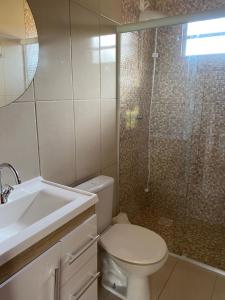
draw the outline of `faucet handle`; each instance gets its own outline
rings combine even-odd
[[[4,201],[4,203],[7,203],[8,199],[9,196],[14,189],[13,187],[7,184],[5,186],[4,184],[3,192],[3,196],[2,194]]]

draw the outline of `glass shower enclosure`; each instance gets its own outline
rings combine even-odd
[[[191,258],[217,268],[225,270],[225,18],[211,18],[207,17],[207,21],[189,22],[161,26],[159,20],[149,28],[129,31],[129,26],[125,31],[120,33],[120,117],[120,179],[119,190],[121,210],[127,213],[132,223],[144,226],[159,233],[166,241],[171,252]]]

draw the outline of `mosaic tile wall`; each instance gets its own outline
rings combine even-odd
[[[225,4],[224,0],[178,0],[180,1],[174,0],[154,0],[154,8],[166,14],[171,16],[176,15],[182,15],[195,13],[212,10],[223,8],[225,8]]]
[[[35,24],[34,18],[31,11],[29,6],[26,0],[24,0],[24,14],[25,30],[26,38],[37,38],[38,34],[37,35],[37,30]]]
[[[225,1],[223,0],[166,0],[149,0],[150,5],[150,9],[155,9],[169,16],[179,15],[183,15],[202,12],[207,11],[218,9],[225,8]],[[139,6],[140,0],[122,0],[123,18],[123,23],[130,23],[137,22],[139,17]]]
[[[182,53],[183,42],[182,37],[183,26],[172,26],[158,29],[158,46],[159,58],[157,62],[154,95],[150,106],[152,85],[153,61],[150,55],[153,51],[155,30],[148,30],[141,32],[127,33],[122,35],[121,49],[121,104],[120,167],[120,200],[121,210],[127,212],[132,222],[154,230],[163,236],[166,240],[170,251],[187,256],[208,264],[225,270],[225,95],[225,55],[196,57],[188,60]],[[144,193],[147,177],[148,156],[150,152],[150,193]],[[148,137],[150,129],[150,145],[148,145]],[[149,117],[151,121],[149,128]]]

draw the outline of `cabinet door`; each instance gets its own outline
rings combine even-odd
[[[58,291],[58,283],[56,279],[60,276],[58,270],[60,263],[60,242],[53,247],[17,273],[7,281],[0,286],[0,300],[54,300],[57,295]]]

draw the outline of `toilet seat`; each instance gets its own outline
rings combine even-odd
[[[164,259],[168,252],[167,246],[165,242],[159,235],[154,232],[143,227],[129,224],[116,224],[111,227],[101,238],[101,244],[104,249],[112,256],[116,258],[125,262],[133,264],[144,265],[155,264]]]

